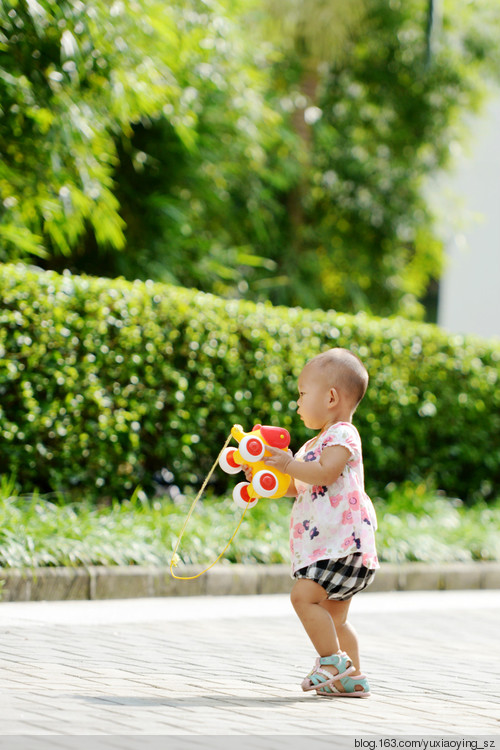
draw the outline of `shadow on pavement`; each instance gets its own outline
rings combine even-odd
[[[203,706],[212,707],[216,704],[220,706],[226,704],[231,706],[238,705],[267,705],[271,704],[282,705],[301,703],[316,698],[313,696],[301,695],[286,697],[264,696],[241,696],[209,695],[188,696],[175,698],[169,698],[149,696],[144,697],[136,696],[93,696],[78,694],[72,694],[65,697],[75,698],[91,704],[108,704],[141,707],[161,706],[178,707],[198,707]]]

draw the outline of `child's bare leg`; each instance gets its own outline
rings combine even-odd
[[[320,657],[327,657],[342,651],[332,615],[330,613],[329,601],[325,590],[317,583],[308,579],[298,579],[292,588],[291,600],[295,610],[314,646]],[[332,608],[338,621],[342,623],[345,619],[349,605],[348,601],[344,602],[336,601],[335,604],[340,606]],[[324,665],[321,667],[333,675],[338,674],[338,669],[332,665]],[[342,683],[336,683],[340,691],[344,690]],[[354,660],[351,656],[350,652],[344,649],[351,659],[354,665]],[[343,608],[345,612],[345,616],[340,615]]]
[[[327,609],[322,606],[327,596],[326,591],[317,583],[308,579],[297,579],[291,593],[291,602],[308,635],[320,657],[329,656],[340,651],[340,646],[333,620]]]
[[[353,676],[361,673],[360,668],[359,646],[357,634],[355,630],[347,620],[347,616],[351,600],[330,600],[326,599],[321,602],[321,606],[328,612],[333,621],[341,649],[347,653],[351,659],[356,669]]]

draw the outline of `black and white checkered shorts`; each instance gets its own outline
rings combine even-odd
[[[327,599],[348,600],[355,594],[361,591],[373,582],[376,570],[363,567],[361,553],[355,553],[336,560],[319,560],[310,566],[302,568],[294,572],[294,578],[303,578],[315,581],[325,589],[328,595]]]

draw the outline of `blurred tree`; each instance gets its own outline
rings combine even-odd
[[[194,115],[175,78],[179,44],[172,15],[163,11],[163,2],[147,2],[147,10],[136,3],[114,2],[111,6],[99,0],[84,3],[77,0],[2,0],[0,7],[0,101],[2,112],[0,123],[0,199],[2,236],[10,238],[10,255],[27,250],[51,257],[75,255],[91,233],[97,247],[123,248],[125,244],[124,222],[120,215],[112,178],[117,156],[113,134],[131,132],[131,123],[158,114],[168,102],[172,108],[174,126],[179,136],[189,143]],[[20,230],[26,242],[21,246],[15,236]]]
[[[160,0],[117,0],[110,4],[104,0],[0,0],[0,259],[10,260],[35,254],[44,266],[115,275],[148,276],[198,284],[221,277],[233,284],[241,278],[230,270],[236,265],[273,265],[271,261],[256,257],[245,236],[235,240],[230,231],[238,225],[239,215],[226,229],[230,184],[241,161],[241,171],[250,176],[248,191],[251,196],[251,174],[265,160],[258,130],[271,130],[277,118],[259,95],[259,73],[255,66],[245,69],[243,47],[218,5],[195,0],[167,5]]]
[[[287,58],[294,62],[292,66],[298,79],[294,107],[291,114],[291,123],[301,142],[302,147],[298,155],[302,162],[302,179],[292,187],[287,196],[287,207],[292,229],[292,244],[295,251],[300,251],[300,228],[304,220],[303,203],[306,174],[310,168],[310,154],[312,143],[311,126],[321,114],[316,106],[321,64],[340,61],[346,51],[353,30],[359,33],[364,11],[364,0],[352,0],[348,3],[341,0],[265,0],[260,6],[262,19],[261,23],[267,34],[284,51]]]
[[[440,28],[432,24],[432,52],[429,56],[431,20],[435,21],[435,7],[430,19],[428,0],[374,0],[366,6],[360,25],[349,24],[349,32],[342,37],[342,53],[332,62],[319,64],[315,101],[305,101],[303,94],[303,69],[312,62],[307,52],[305,61],[297,44],[292,50],[282,44],[289,63],[276,66],[276,88],[293,121],[299,111],[310,124],[310,168],[301,177],[301,223],[291,222],[295,236],[275,258],[279,272],[289,268],[289,286],[274,290],[273,301],[354,311],[362,309],[386,316],[397,312],[416,318],[425,314],[421,302],[428,288],[440,275],[442,250],[435,231],[433,207],[428,205],[425,194],[426,176],[449,165],[453,142],[464,137],[464,113],[478,108],[485,92],[487,76],[499,76],[499,55],[500,7],[494,0],[443,2],[440,9]],[[281,6],[296,8],[293,0]]]
[[[177,30],[181,38],[197,35],[197,44],[189,49],[179,81],[196,114],[195,143],[189,149],[172,127],[168,116],[134,125],[132,138],[118,143],[119,162],[115,174],[117,193],[127,225],[127,242],[133,251],[114,259],[115,269],[127,276],[148,277],[195,286],[224,295],[246,296],[252,282],[275,271],[275,263],[269,256],[269,247],[278,246],[281,238],[280,219],[285,213],[279,201],[279,186],[286,178],[280,172],[277,150],[290,152],[282,117],[265,102],[269,83],[267,55],[272,50],[256,48],[251,39],[243,35],[236,17],[231,18],[221,5],[192,3],[206,8],[202,16],[180,10],[177,14]]]
[[[429,59],[429,0],[373,0],[368,4],[286,0],[175,0],[167,4],[159,0],[9,0],[0,1],[0,260],[38,256],[42,266],[101,274],[167,280],[229,296],[268,298],[283,304],[418,315],[429,282],[440,274],[441,250],[433,228],[433,214],[423,195],[426,175],[447,165],[452,140],[460,137],[460,114],[479,105],[487,71],[498,69],[499,8],[495,0],[442,2],[439,27],[432,27],[432,54]],[[281,19],[271,36],[260,20],[278,6]]]

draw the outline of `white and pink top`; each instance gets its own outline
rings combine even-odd
[[[318,461],[324,448],[337,445],[347,448],[351,454],[340,477],[331,486],[314,486],[295,480],[297,495],[292,511],[290,527],[290,541],[292,564],[292,573],[319,560],[342,558],[357,552],[361,553],[363,565],[372,570],[379,567],[375,544],[376,516],[372,502],[365,491],[361,441],[358,431],[351,423],[340,422],[333,425],[308,442],[297,452],[295,459],[301,461]]]

